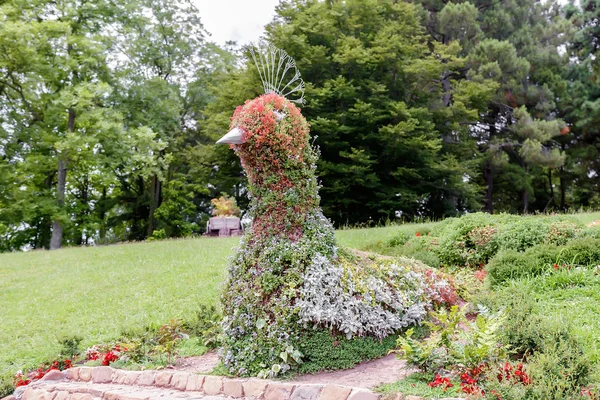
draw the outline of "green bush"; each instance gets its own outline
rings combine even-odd
[[[385,243],[386,248],[387,247],[393,247],[402,246],[412,238],[407,233],[402,231],[397,231],[399,232],[394,232],[387,240]]]
[[[578,340],[565,328],[545,333],[546,337],[539,352],[535,353],[529,360],[529,366],[531,377],[534,383],[531,399],[542,400],[555,400],[583,398],[580,390],[590,382],[591,364]]]
[[[584,266],[586,267],[600,265],[600,238],[585,237],[577,239],[571,241],[562,249],[560,254],[562,261],[570,263],[576,266]]]
[[[492,287],[503,283],[511,279],[515,279],[527,276],[531,277],[540,275],[558,268],[593,267],[600,265],[600,239],[588,238],[580,238],[569,241],[565,246],[558,246],[542,244],[528,249],[524,252],[518,252],[514,250],[503,250],[490,260],[486,268],[489,282]]]
[[[496,247],[495,240],[496,230],[495,226],[503,219],[512,219],[516,216],[504,215],[491,215],[484,213],[467,214],[460,218],[449,218],[438,225],[432,230],[431,234],[438,238],[439,244],[435,250],[442,264],[446,265],[471,266],[476,266],[487,261],[486,257],[493,255]],[[477,251],[482,249],[482,253]]]
[[[476,213],[457,218],[451,218],[444,221],[434,228],[432,235],[438,238],[438,246],[433,249],[443,265],[448,265],[478,267],[488,262],[499,250],[511,250],[523,252],[530,248],[543,243],[547,244],[562,245],[577,237],[581,229],[581,223],[571,217],[557,216],[519,216],[502,214],[498,215],[491,215],[483,213]]]
[[[599,225],[594,227],[590,227],[583,229],[578,233],[578,237],[585,238],[591,238],[600,239],[600,229]]]
[[[499,250],[510,249],[522,252],[529,248],[544,242],[550,231],[550,227],[547,221],[542,218],[530,218],[526,217],[504,224],[501,228],[497,238]]]
[[[424,325],[430,329],[430,335],[424,340],[417,340],[413,337],[414,329],[408,329],[404,335],[399,337],[397,341],[399,357],[406,359],[408,364],[418,368],[423,372],[429,374],[435,374],[455,369],[456,365],[466,368],[473,368],[485,364],[492,364],[506,357],[506,346],[499,341],[505,317],[502,311],[492,315],[487,309],[481,309],[474,322],[469,322],[466,317],[465,310],[453,305],[450,311],[442,310],[438,312],[430,312],[431,321],[423,321]]]
[[[433,248],[437,246],[436,238],[428,236],[421,236],[419,237],[413,237],[402,246],[399,246],[391,248],[387,248],[379,252],[386,255],[395,256],[403,256],[418,260],[433,268],[438,268],[440,265],[440,260]]]
[[[515,250],[504,250],[491,259],[486,268],[488,281],[492,287],[503,283],[511,279],[519,278],[523,276],[540,274],[546,269],[543,264],[539,263],[537,259],[530,257],[526,253],[521,253]]]
[[[300,351],[303,355],[304,362],[300,365],[299,370],[302,373],[314,373],[319,371],[328,370],[347,369],[352,367],[360,362],[384,356],[395,347],[397,336],[391,335],[385,338],[380,341],[371,337],[361,337],[352,339],[348,339],[342,335],[333,335],[326,331],[320,330],[308,333],[299,341],[300,345]]]
[[[12,377],[6,376],[2,377],[0,377],[0,398],[2,398],[6,397],[10,395],[14,392],[15,388],[13,383],[12,381]]]
[[[203,345],[209,348],[216,348],[220,346],[222,338],[221,339],[222,331],[221,322],[223,318],[222,314],[217,309],[213,304],[209,306],[202,304],[200,304],[195,317],[192,321],[186,321],[184,325],[185,329],[191,334],[198,337],[202,341]]]
[[[528,364],[528,368],[533,384],[527,388],[519,387],[512,388],[500,382],[494,382],[493,376],[486,384],[487,391],[496,390],[504,400],[517,399],[579,399],[581,389],[590,382],[591,363],[582,344],[566,324],[560,319],[542,315],[532,293],[528,292],[525,284],[515,284],[498,291],[480,295],[476,300],[493,310],[504,310],[506,317],[502,330],[503,334],[501,340],[509,346],[509,350],[519,359],[524,358]]]
[[[508,346],[510,350],[520,357],[531,353],[540,349],[545,333],[539,329],[542,324],[542,318],[536,314],[536,305],[532,299],[532,295],[518,288],[510,288],[501,292],[482,293],[474,299],[474,301],[490,309],[498,311],[503,309],[506,319],[503,325],[502,334],[500,341]]]

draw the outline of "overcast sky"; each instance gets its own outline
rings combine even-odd
[[[274,15],[275,7],[279,2],[279,0],[193,0],[200,12],[200,16],[205,29],[212,35],[209,40],[216,42],[218,44],[223,44],[227,41],[232,40],[237,42],[241,45],[257,41],[264,31],[264,26],[272,20]]]

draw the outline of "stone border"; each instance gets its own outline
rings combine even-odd
[[[13,395],[2,400],[90,400],[94,399],[129,400],[134,393],[146,390],[158,389],[188,392],[192,395],[222,396],[232,398],[242,398],[250,400],[379,400],[381,396],[367,389],[349,387],[332,384],[310,384],[281,382],[251,378],[245,379],[208,375],[200,375],[192,373],[170,370],[127,371],[105,366],[96,367],[74,367],[64,371],[52,371],[39,381],[17,389]],[[102,388],[117,388],[120,394],[110,393]],[[416,400],[421,398],[410,396],[405,400]],[[397,396],[396,400],[404,399],[404,396]],[[135,390],[122,391],[128,387]]]
[[[283,382],[253,378],[230,378],[212,375],[203,375],[173,370],[128,371],[105,366],[96,367],[75,367],[62,371],[51,371],[40,380],[19,388],[11,395],[1,400],[125,400],[154,399],[170,393],[178,398],[201,399],[205,396],[221,396],[225,398],[257,400],[425,400],[419,396],[397,394],[389,396],[382,396],[367,389],[330,384],[312,384]],[[457,398],[447,398],[442,400],[465,400]]]

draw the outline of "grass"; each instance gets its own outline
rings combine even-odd
[[[117,338],[121,331],[166,322],[172,318],[190,318],[199,303],[213,304],[218,301],[220,284],[225,279],[227,258],[238,239],[217,239],[203,238],[192,240],[177,240],[141,243],[90,248],[71,248],[51,252],[41,251],[0,255],[0,318],[2,325],[0,332],[0,375],[12,374],[22,368],[31,367],[55,357],[59,349],[58,338],[80,336],[86,346]]]
[[[429,399],[434,399],[449,398],[461,388],[454,386],[445,392],[439,387],[433,388],[427,385],[433,378],[424,376],[420,373],[414,373],[401,380],[393,383],[381,385],[376,390],[386,398],[393,398],[396,393],[410,394],[416,396],[420,396]]]
[[[85,346],[117,339],[122,331],[165,323],[172,318],[191,318],[199,303],[214,304],[218,302],[220,287],[226,276],[227,259],[238,242],[237,238],[199,238],[193,239],[160,241],[85,248],[69,248],[51,252],[39,251],[20,253],[0,254],[0,347],[0,376],[12,376],[16,370],[34,367],[55,357],[60,347],[58,339],[80,335]],[[395,232],[402,231],[410,235],[422,229],[429,229],[436,223],[422,223],[363,229],[346,229],[336,232],[341,245],[366,250],[373,250],[380,246]],[[599,323],[597,319],[598,306],[586,303],[586,298],[599,300],[598,296],[579,288],[574,298],[563,289],[555,295],[565,297],[564,301],[553,297],[547,311],[557,313],[571,303],[582,313],[568,313],[569,323],[580,324],[581,334],[600,336],[600,327],[591,328]],[[576,215],[585,223],[600,219],[600,213]],[[596,341],[594,354],[599,354]],[[539,295],[549,297],[548,292]]]
[[[345,229],[336,231],[336,235],[340,243],[345,246],[362,250],[366,250],[375,251],[383,246],[386,240],[390,238],[393,234],[400,232],[406,233],[410,236],[414,236],[418,231],[429,230],[437,223],[429,222],[427,223],[401,224],[382,227],[361,229]]]

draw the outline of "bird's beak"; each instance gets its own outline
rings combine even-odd
[[[225,135],[216,142],[218,144],[243,144],[245,141],[243,137],[243,131],[239,128],[236,127],[231,130]]]

